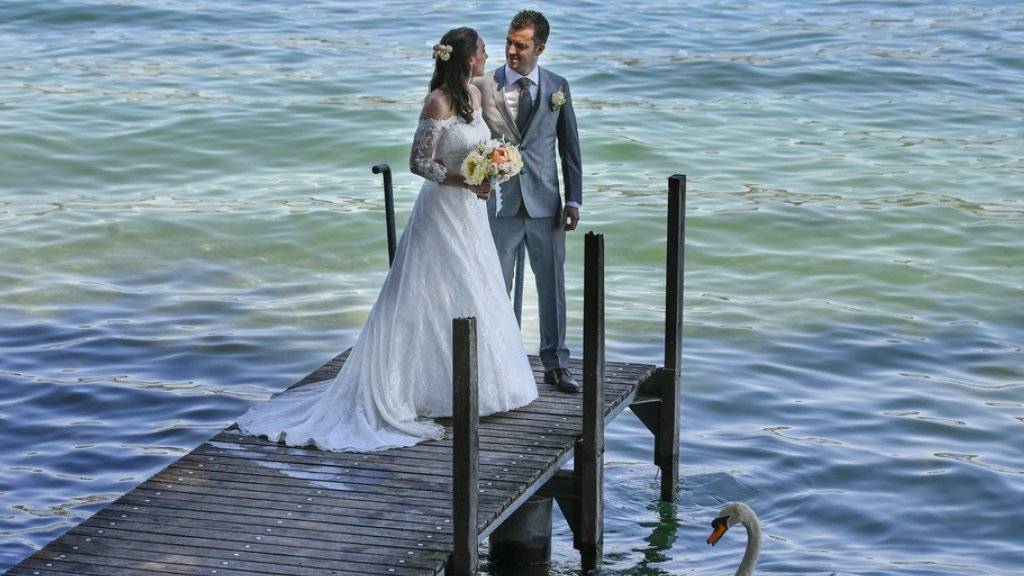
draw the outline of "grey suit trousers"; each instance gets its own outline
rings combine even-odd
[[[521,209],[517,216],[510,217],[490,218],[490,224],[501,265],[507,290],[511,293],[518,246],[525,242],[530,265],[536,280],[540,329],[540,339],[539,354],[545,369],[569,367],[569,352],[565,344],[566,308],[564,286],[565,232],[562,228],[560,214],[538,218],[531,218]]]

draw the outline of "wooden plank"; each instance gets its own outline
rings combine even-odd
[[[21,564],[12,568],[4,575],[15,576],[79,576],[79,573],[75,572],[68,572],[57,570],[51,567],[38,570],[25,567]],[[139,576],[141,572],[133,572],[134,576]]]
[[[204,507],[197,502],[199,496],[193,497],[190,493],[162,487],[159,491],[131,491],[110,506],[133,507],[144,509],[161,508],[217,512],[235,515],[239,518],[250,516],[275,520],[287,520],[289,525],[298,520],[324,521],[326,526],[336,523],[357,523],[377,509],[384,514],[403,511],[401,494],[385,491],[376,493],[358,494],[351,500],[363,499],[361,503],[367,503],[369,498],[375,498],[380,495],[391,496],[377,507],[352,507],[352,501],[341,497],[322,501],[323,507],[331,509],[330,513],[322,513],[318,510],[311,511],[298,505],[294,509],[263,507],[260,500],[250,498],[240,499],[218,487],[205,492],[201,497],[210,499],[211,505],[219,501],[220,507],[208,506]],[[410,516],[407,522],[396,521],[394,528],[413,529],[421,524],[429,527],[435,524],[445,523],[450,519],[450,515],[416,515],[416,521]],[[488,496],[481,504],[485,509],[500,507],[508,495],[492,496]],[[450,506],[450,496],[445,502]],[[388,519],[384,517],[379,521],[383,522]]]
[[[358,469],[401,472],[409,470],[422,470],[423,474],[450,477],[451,472],[450,465],[440,462],[431,454],[413,453],[403,458],[394,455],[384,458],[364,461],[353,467]],[[536,475],[537,467],[531,463],[512,464],[507,458],[497,459],[491,458],[481,464],[481,479],[501,479],[519,481],[528,481]],[[244,445],[238,448],[228,448],[229,453],[246,458],[250,455],[271,458],[280,454],[278,462],[286,463],[294,460],[301,461],[302,457],[277,453],[279,449],[250,445]],[[317,457],[309,458],[314,462],[330,462],[329,457]],[[199,453],[197,448],[197,453],[204,456],[211,453],[204,451]],[[220,458],[227,457],[217,452],[216,456]]]
[[[235,490],[230,492],[220,487],[216,492],[204,491],[200,489],[190,490],[178,486],[176,490],[164,489],[159,497],[153,490],[137,490],[132,493],[134,497],[169,505],[178,500],[203,503],[222,504],[227,506],[254,507],[278,514],[282,517],[292,519],[316,519],[320,516],[327,516],[336,519],[346,516],[405,522],[412,527],[420,525],[430,527],[447,521],[451,512],[438,510],[430,514],[411,512],[409,508],[399,508],[393,505],[386,505],[369,500],[337,500],[338,504],[344,504],[344,514],[339,514],[339,506],[307,506],[300,508],[296,505],[269,499],[272,495],[268,493],[261,498],[252,496],[243,491]]]
[[[378,483],[382,481],[407,481],[428,486],[446,486],[451,480],[451,474],[431,474],[427,471],[418,473],[409,468],[395,470],[381,464],[338,466],[315,463],[304,464],[293,461],[290,465],[289,476],[313,480],[321,479],[339,482],[366,483]],[[199,464],[204,464],[205,470],[222,471],[239,466],[256,465],[252,469],[254,473],[278,477],[282,473],[278,467],[267,467],[267,461],[261,459],[240,457],[236,452],[229,455],[220,455],[218,462],[204,462],[196,457],[187,456],[178,462],[177,468],[181,469],[186,476],[196,471]],[[514,485],[529,479],[510,474],[499,480],[492,480],[497,488],[505,484]]]
[[[556,454],[557,450],[549,449],[549,456],[542,451],[526,453],[519,453],[513,452],[501,453],[505,460],[492,459],[489,463],[482,467],[481,473],[489,480],[501,474],[501,472],[506,472],[506,480],[518,480],[513,474],[526,475],[536,475],[539,468],[551,461],[551,455]],[[304,487],[315,486],[328,487],[327,481],[319,481],[301,480],[282,474],[283,480]],[[423,453],[429,456],[452,457],[452,452],[441,447],[434,447],[433,451]],[[257,461],[237,461],[235,465],[258,465]],[[218,454],[216,458],[225,458],[225,455]],[[361,465],[372,466],[376,464],[368,463]],[[267,473],[271,470],[261,470]]]
[[[423,534],[445,533],[450,531],[450,521],[446,518],[434,523],[409,522],[398,519],[377,518],[366,514],[356,514],[339,508],[336,514],[324,514],[295,512],[290,515],[282,511],[263,508],[254,508],[242,509],[229,498],[209,495],[190,498],[175,497],[173,493],[164,493],[159,498],[139,496],[126,499],[115,510],[124,510],[123,506],[142,507],[143,503],[149,505],[144,508],[149,512],[161,507],[165,510],[196,513],[191,517],[204,513],[226,516],[234,515],[236,519],[254,523],[267,528],[269,533],[281,528],[321,529],[330,532],[337,525],[360,526],[367,530],[376,529],[383,533],[391,533],[400,532],[409,534],[409,538],[416,538]]]
[[[258,543],[262,543],[263,539],[273,536],[284,536],[310,540],[311,543],[322,539],[334,539],[350,542],[354,541],[353,536],[373,537],[380,541],[391,540],[390,546],[405,545],[411,550],[420,548],[429,549],[433,543],[450,548],[452,542],[450,525],[439,523],[433,532],[425,530],[413,530],[406,527],[398,529],[370,526],[340,517],[336,522],[326,523],[293,520],[285,524],[278,524],[276,519],[251,514],[237,515],[220,510],[204,511],[182,507],[164,508],[154,506],[143,510],[142,517],[153,523],[187,519],[196,525],[211,526],[210,522],[237,528],[239,523],[249,523],[256,532],[249,535]],[[126,513],[133,506],[115,505],[110,508],[115,513]],[[134,517],[129,515],[127,520],[131,521]]]
[[[79,544],[74,537],[60,539],[37,554],[37,558],[51,561],[56,568],[72,559],[78,563],[91,566],[89,573],[95,575],[94,568],[145,568],[152,566],[162,572],[187,575],[204,574],[215,574],[219,576],[238,576],[260,574],[290,576],[320,576],[325,572],[321,569],[291,564],[223,560],[179,552],[148,551],[115,546],[113,540],[103,539],[83,539]],[[351,562],[333,569],[332,572],[348,574],[392,574],[398,576],[419,576],[431,573],[427,570],[406,568],[401,565],[385,565]],[[68,556],[63,560],[59,560],[60,553]]]
[[[299,544],[299,549],[315,549],[325,542],[335,542],[351,544],[370,544],[388,556],[405,559],[408,553],[441,553],[445,559],[451,551],[452,537],[450,526],[438,524],[439,529],[432,533],[422,531],[406,531],[363,526],[357,523],[328,525],[313,523],[294,523],[290,526],[268,525],[259,519],[234,519],[222,512],[215,511],[208,515],[194,510],[162,509],[155,508],[150,510],[159,513],[146,513],[146,523],[157,526],[173,522],[175,526],[188,529],[202,528],[206,530],[221,531],[220,524],[233,529],[224,531],[229,538],[219,536],[219,540],[231,542],[234,549],[260,551],[267,542],[283,538]],[[243,522],[249,525],[238,526]],[[122,522],[134,522],[130,519]]]
[[[49,551],[44,549],[21,563],[14,568],[24,568],[32,570],[28,573],[35,575],[54,574],[72,574],[76,576],[167,576],[181,574],[176,572],[170,572],[159,570],[154,566],[109,566],[101,564],[95,564],[96,560],[89,557],[84,557],[85,562],[66,560],[59,560],[51,555]],[[232,574],[232,571],[221,572],[216,576],[242,576],[238,573]]]
[[[139,537],[141,534],[107,529],[101,536],[93,532],[68,534],[62,539],[64,546],[77,546],[88,553],[87,545],[93,543],[110,549],[111,553],[127,557],[133,553],[139,558],[159,555],[174,556],[185,555],[210,560],[212,565],[238,567],[240,562],[268,566],[268,571],[280,570],[277,565],[287,566],[286,572],[295,567],[325,571],[349,571],[362,570],[384,573],[396,565],[414,571],[433,572],[443,563],[443,559],[431,561],[420,558],[403,558],[396,556],[382,556],[379,552],[367,551],[362,552],[348,551],[343,555],[333,554],[318,547],[315,555],[300,554],[302,549],[263,545],[263,551],[257,552],[236,545],[228,547],[224,541],[198,538]]]
[[[80,525],[78,533],[86,535],[95,535],[96,531],[102,529],[113,538],[147,540],[153,539],[157,542],[191,542],[197,545],[216,547],[233,550],[232,554],[243,554],[253,551],[284,554],[302,554],[304,549],[313,546],[323,557],[344,559],[348,554],[386,553],[399,556],[407,556],[411,559],[436,559],[442,562],[448,557],[448,550],[439,546],[434,548],[418,547],[412,550],[408,545],[396,546],[389,542],[358,535],[343,539],[336,538],[311,540],[277,535],[264,535],[258,546],[253,548],[254,534],[241,533],[220,530],[219,525],[211,527],[191,523],[186,527],[139,521],[122,521],[117,528],[109,528],[103,522],[90,519]]]
[[[336,459],[314,455],[303,457],[262,450],[254,446],[227,448],[231,455],[225,456],[218,451],[217,455],[224,458],[236,458],[244,460],[265,461],[316,466],[326,469],[335,468],[343,470],[364,471],[368,473],[379,472],[408,473],[415,472],[421,475],[438,475],[448,477],[452,476],[450,466],[432,459],[412,458],[400,459],[396,458],[364,460]],[[521,473],[516,470],[504,473],[503,478],[526,481],[530,478],[531,474]],[[213,453],[201,446],[192,453],[200,457]],[[571,437],[570,431],[562,434],[548,433],[556,437]],[[481,475],[486,477],[486,472],[481,465]],[[492,463],[489,468],[496,468]]]
[[[433,442],[426,442],[410,447],[393,449],[383,452],[364,454],[366,462],[374,461],[374,457],[382,459],[394,459],[400,461],[414,461],[418,464],[449,462],[451,457],[450,445]],[[207,443],[212,447],[228,451],[239,445],[250,447],[261,447],[268,452],[272,450],[282,454],[308,455],[315,454],[319,457],[329,458],[338,453],[320,451],[308,448],[291,447],[270,443],[266,440],[239,435],[228,436],[226,432]],[[505,452],[488,450],[486,443],[481,446],[481,464],[485,467],[489,465],[502,466],[509,464],[509,455]],[[543,462],[547,460],[537,456],[531,456],[527,461]],[[226,440],[233,446],[224,446],[218,438]],[[544,429],[556,431],[561,428]],[[528,469],[536,469],[534,465]]]
[[[446,493],[451,490],[452,482],[451,477],[432,476],[396,473],[363,475],[355,472],[347,473],[342,469],[333,474],[326,472],[301,470],[296,468],[288,472],[287,476],[291,478],[323,483],[324,487],[350,491],[363,491],[368,487],[383,487],[406,490],[428,497],[432,494]],[[208,463],[204,471],[234,474],[251,479],[255,477],[268,477],[276,480],[284,474],[280,471],[265,467],[244,459],[236,459],[232,462],[225,462],[228,458],[223,457],[220,463]],[[488,480],[482,489],[489,494],[499,493],[503,490],[518,489],[524,482],[508,479]],[[178,467],[185,471],[193,462],[179,462]],[[175,480],[184,481],[187,475],[174,476]],[[202,471],[197,468],[193,472]]]
[[[312,545],[325,541],[376,544],[383,548],[396,548],[404,550],[443,550],[447,556],[450,551],[451,540],[448,534],[440,530],[430,533],[419,531],[386,531],[378,530],[355,523],[345,524],[340,522],[328,525],[300,522],[293,522],[288,525],[279,525],[271,519],[231,515],[214,511],[208,514],[175,508],[148,507],[135,511],[136,506],[117,504],[105,510],[104,516],[97,518],[96,522],[107,523],[99,528],[116,528],[120,522],[141,522],[157,526],[168,526],[222,533],[226,539],[245,538],[254,548],[275,537],[290,538],[305,541]],[[109,521],[115,521],[114,526],[109,526]],[[134,511],[137,515],[128,515]]]
[[[383,480],[374,482],[363,479],[351,479],[347,478],[339,481],[325,484],[325,488],[332,490],[373,494],[386,494],[400,492],[402,496],[408,496],[424,498],[437,498],[446,493],[450,493],[452,489],[452,483],[438,484],[429,484],[406,480]],[[504,498],[503,493],[511,489],[517,489],[527,483],[518,483],[513,487],[497,484],[503,481],[488,481],[495,485],[484,485],[480,490],[481,497]],[[173,490],[177,483],[161,483],[148,486],[142,489],[163,490]],[[244,474],[245,466],[231,466],[232,470],[223,472],[229,476],[233,474]],[[269,481],[275,477],[262,477]]]
[[[418,496],[411,493],[396,495],[378,490],[362,489],[362,485],[349,485],[343,490],[332,490],[331,487],[305,484],[286,477],[274,476],[254,476],[240,477],[234,474],[207,471],[202,478],[207,490],[213,492],[219,487],[229,490],[241,490],[250,492],[256,497],[264,495],[275,497],[285,490],[304,497],[309,502],[319,501],[344,506],[351,500],[369,500],[381,503],[391,503],[403,505],[407,504],[414,509],[418,508],[431,509],[451,502],[450,494],[440,494],[432,492],[425,496]],[[181,476],[166,470],[141,485],[137,489],[147,489],[168,490],[181,489],[193,483],[190,479],[178,480]],[[487,504],[499,499],[496,491],[487,492],[481,503]]]

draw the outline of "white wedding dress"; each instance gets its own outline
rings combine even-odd
[[[537,397],[536,384],[507,293],[488,222],[486,203],[464,188],[443,185],[446,165],[457,171],[472,146],[491,135],[478,109],[469,123],[457,116],[444,120],[421,120],[416,132],[410,162],[412,171],[426,178],[400,240],[391,269],[354,347],[336,378],[287,391],[252,407],[236,422],[242,432],[297,446],[310,445],[332,451],[372,451],[411,445],[444,436],[444,428],[429,419],[452,414],[452,318],[471,317],[477,318],[479,408],[481,415],[510,410],[529,404]]]

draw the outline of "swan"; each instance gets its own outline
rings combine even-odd
[[[708,544],[715,545],[730,527],[738,523],[742,524],[747,529],[747,541],[745,553],[734,576],[752,576],[759,556],[761,543],[761,530],[757,516],[751,508],[742,502],[730,502],[722,508],[717,518],[711,522],[713,530],[707,539]]]

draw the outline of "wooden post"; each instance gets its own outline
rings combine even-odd
[[[479,433],[478,382],[476,318],[453,318],[453,513],[454,547],[450,575],[455,576],[476,576],[478,569],[478,543],[479,537],[477,516],[478,506],[479,462]]]
[[[385,204],[387,235],[389,258],[389,267],[393,262],[396,250],[396,231],[392,176],[390,166],[386,163],[380,163],[372,167],[372,171],[375,175],[383,172],[383,182],[385,198]]]
[[[589,232],[585,238],[583,393],[582,405],[583,415],[583,435],[577,469],[580,477],[580,523],[579,546],[584,573],[599,568],[603,554],[603,466],[604,444],[604,360],[605,353],[604,298],[604,263],[603,236]]]
[[[664,357],[664,377],[660,379],[660,397],[661,401],[654,460],[661,470],[661,500],[669,502],[674,500],[678,477],[678,453],[682,319],[682,301],[683,289],[686,186],[686,176],[677,174],[669,177],[669,205],[667,235],[665,342]]]

